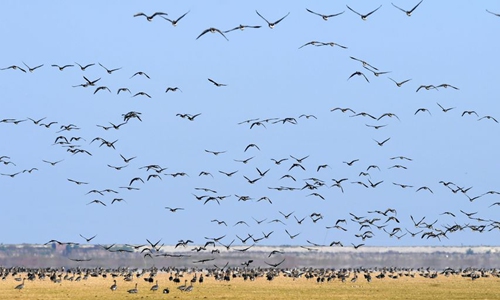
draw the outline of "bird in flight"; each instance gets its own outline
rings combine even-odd
[[[81,234],[79,235],[86,240],[88,242],[89,242],[94,239],[97,235],[95,235],[89,238],[85,237]]]
[[[438,103],[437,104],[442,110],[442,111],[446,113],[447,112],[450,110],[454,109],[456,107],[445,108]]]
[[[63,161],[65,159],[53,162],[51,161],[41,160],[44,162],[52,165],[53,166],[54,166],[59,163]]]
[[[141,96],[145,96],[149,98],[151,98],[151,96],[145,92],[141,92],[143,91],[139,92],[133,95],[132,97]]]
[[[332,47],[337,46],[344,49],[348,49],[348,47],[334,42],[322,42],[324,43],[320,43],[322,44],[317,46],[326,46],[328,45]]]
[[[354,57],[350,56],[351,59],[361,62],[364,68],[365,67],[367,66],[375,70],[379,70],[365,61]]]
[[[135,14],[134,13],[133,17],[144,16],[147,20],[147,21],[151,22],[154,17],[160,15],[160,16],[167,15],[169,14],[161,12],[156,12],[149,16],[142,12],[140,12]]]
[[[218,33],[224,37],[227,41],[229,41],[222,31],[216,28],[210,27],[212,28],[209,28],[203,31],[196,39],[196,40],[198,39],[205,34],[209,32],[214,33]]]
[[[272,264],[264,261],[266,264],[270,266],[275,268],[282,264],[285,260],[285,258],[283,258],[283,260],[275,264]]]
[[[85,71],[87,68],[95,65],[95,63],[88,64],[84,66],[76,62],[75,62],[80,68],[82,71]]]
[[[386,142],[390,140],[390,137],[384,140],[385,141],[380,142],[374,139],[374,140],[379,146],[383,146]]]
[[[185,13],[178,18],[174,20],[172,20],[163,16],[164,15],[161,15],[159,16],[166,20],[170,22],[171,22],[171,24],[175,27],[179,21],[187,15],[190,11],[189,11]]]
[[[430,116],[431,115],[432,115],[428,109],[424,108],[419,108],[419,110],[418,108],[414,114],[415,115],[420,112],[428,112]]]
[[[438,90],[438,88],[436,86],[432,85],[421,85],[417,88],[416,92],[418,92],[420,89],[425,88],[427,90],[434,89]]]
[[[213,154],[217,156],[218,155],[227,152],[225,151],[218,151],[206,150],[205,148],[205,152]]]
[[[351,166],[356,162],[360,160],[358,159],[354,159],[354,160],[347,162],[348,161],[343,161],[343,163],[348,164],[346,165]]]
[[[465,114],[471,115],[472,114],[474,114],[478,117],[479,117],[477,113],[474,111],[465,111],[461,114],[462,118]]]
[[[184,210],[184,208],[176,207],[177,208],[165,207],[165,209],[167,209],[171,211],[172,212],[176,212],[178,210]]]
[[[388,77],[390,80],[394,82],[397,86],[398,87],[400,87],[405,83],[411,80],[412,79],[403,80],[405,81],[398,82],[393,79],[389,77]]]
[[[499,122],[493,117],[488,115],[487,115],[485,116],[484,116],[478,119],[478,121],[482,120],[483,119],[490,119],[497,123]]]
[[[256,12],[258,15],[259,16],[268,23],[269,28],[273,29],[274,27],[284,19],[291,13],[289,12],[284,16],[278,20],[274,22],[270,22],[265,18],[256,10]]]
[[[66,68],[68,67],[72,67],[75,65],[67,65],[61,66],[54,64],[50,66],[55,67],[56,67],[61,71],[62,71]]]
[[[374,71],[369,68],[368,68],[365,66],[364,68],[370,71],[377,77],[384,74],[390,73],[390,71],[381,72],[377,71]]]
[[[348,80],[354,76],[356,75],[359,76],[363,76],[368,83],[369,83],[369,82],[368,78],[364,75],[365,74],[359,71],[355,71],[357,72],[352,73],[347,80]]]
[[[39,65],[32,68],[27,65],[27,64],[23,62],[23,64],[27,67],[29,72],[32,72],[41,67],[45,65],[43,64]]]
[[[321,17],[322,19],[326,21],[330,18],[333,17],[338,16],[344,13],[344,11],[343,11],[339,13],[328,15],[318,13],[313,11],[306,8],[307,11],[311,13]]]
[[[140,71],[139,71],[135,73],[129,78],[132,78],[136,76],[136,75],[140,75],[144,76],[149,79],[151,78],[144,72]]]
[[[121,69],[121,67],[119,68],[112,69],[108,69],[105,67],[100,63],[99,64],[100,66],[106,70],[108,74],[111,74],[116,71]]]
[[[223,32],[226,33],[233,31],[238,30],[238,29],[242,31],[246,28],[252,28],[257,29],[261,27],[261,26],[244,25],[239,24],[241,25],[238,26],[231,29]]]
[[[102,206],[106,206],[106,204],[101,201],[96,199],[97,200],[94,200],[88,203],[87,205],[94,203],[104,205]]]
[[[360,16],[363,21],[367,20],[368,16],[369,16],[375,12],[383,6],[381,5],[376,9],[366,14],[364,14],[364,15],[357,12],[351,8],[347,5],[346,5],[348,9]]]
[[[439,85],[435,88],[437,88],[441,87],[446,88],[450,87],[456,90],[458,90],[460,89],[456,87],[446,83],[444,83]]]
[[[168,87],[165,92],[166,93],[170,91],[174,92],[178,90],[182,92],[182,90],[180,88],[176,87]]]
[[[111,93],[111,90],[106,86],[99,86],[99,88],[98,86],[94,92],[94,94],[95,94],[101,90],[109,90],[107,91]]]
[[[67,180],[74,183],[78,185],[85,185],[89,183],[75,180],[68,178],[67,179]]]
[[[19,70],[25,73],[27,72],[22,68],[18,66],[14,65],[4,68],[1,68],[0,70],[6,70],[8,69]]]
[[[423,1],[424,0],[422,0],[414,6],[411,10],[408,10],[408,11],[401,8],[397,6],[393,3],[391,3],[394,7],[402,11],[402,12],[406,13],[406,14],[409,18],[413,12]]]
[[[323,44],[322,42],[316,41],[312,41],[308,42],[299,47],[298,49],[300,49],[306,46],[311,45],[318,46],[322,46]]]
[[[209,78],[208,77],[208,81],[209,81],[215,85],[215,86],[219,87],[223,86],[227,86],[227,84],[225,84],[219,83]]]

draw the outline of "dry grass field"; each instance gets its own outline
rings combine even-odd
[[[241,278],[235,278],[228,282],[222,281],[216,281],[211,277],[206,277],[203,283],[195,283],[192,292],[182,292],[176,287],[183,284],[182,279],[180,285],[168,280],[168,274],[161,273],[156,277],[159,285],[159,290],[155,292],[149,290],[154,283],[149,283],[140,278],[136,278],[131,282],[126,282],[121,278],[117,278],[118,289],[114,292],[110,290],[113,280],[110,276],[106,278],[98,277],[92,277],[87,280],[77,282],[65,281],[61,283],[53,283],[49,279],[30,281],[26,281],[25,286],[21,291],[14,288],[20,283],[10,276],[5,280],[0,281],[0,299],[31,299],[35,300],[70,299],[161,299],[169,298],[182,299],[331,299],[480,299],[500,299],[500,278],[491,277],[474,280],[457,276],[440,276],[434,279],[430,279],[417,276],[413,278],[408,277],[376,279],[369,283],[360,276],[357,282],[353,283],[349,280],[344,283],[337,279],[330,282],[317,283],[314,279],[301,278],[294,280],[290,278],[278,277],[271,281],[267,281],[264,277],[258,278],[254,281],[245,281]],[[130,294],[126,291],[133,288],[136,282],[138,283],[138,294]],[[170,294],[163,294],[162,289],[169,287]],[[192,274],[184,277],[188,282],[192,278]]]

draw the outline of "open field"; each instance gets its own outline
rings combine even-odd
[[[158,280],[159,289],[155,292],[149,290],[154,283],[147,282],[142,278],[135,278],[130,282],[125,282],[122,277],[117,277],[118,290],[112,292],[109,287],[113,284],[113,278],[92,277],[78,282],[64,280],[60,283],[54,283],[47,279],[43,280],[26,281],[24,289],[17,291],[14,287],[20,283],[11,276],[0,282],[0,299],[140,299],[162,299],[166,298],[185,299],[323,299],[476,299],[500,299],[500,278],[494,277],[481,278],[474,280],[455,275],[447,277],[440,275],[436,278],[432,279],[422,277],[417,274],[414,278],[404,276],[397,279],[388,278],[380,279],[373,278],[372,282],[366,282],[361,274],[356,282],[351,282],[349,277],[344,283],[337,279],[329,282],[317,283],[316,278],[308,279],[302,277],[295,280],[281,276],[269,281],[264,277],[260,277],[253,281],[245,281],[241,278],[233,278],[229,281],[217,281],[212,277],[206,277],[203,283],[194,283],[193,292],[181,292],[176,287],[184,284],[184,280],[188,280],[188,285],[194,274],[184,274],[180,284],[168,280],[169,273],[159,273],[154,280]],[[133,288],[138,283],[138,294],[130,294],[126,291]],[[170,294],[162,294],[163,288],[169,288]]]

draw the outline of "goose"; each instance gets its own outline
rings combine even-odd
[[[212,27],[210,28],[209,28],[203,31],[196,39],[197,40],[202,36],[209,32],[212,33],[218,33],[224,37],[227,41],[229,41],[222,31],[216,28]]]
[[[157,291],[159,289],[158,280],[156,280],[156,284],[151,287],[150,290],[153,291]]]
[[[274,22],[270,22],[266,19],[256,10],[257,15],[267,22],[270,29],[272,29],[279,23],[284,19],[291,13],[289,11],[285,16]]]
[[[402,80],[404,81],[398,82],[393,79],[389,77],[388,78],[388,79],[394,82],[397,86],[398,87],[400,87],[405,83],[412,80],[413,79]]]
[[[175,27],[179,21],[187,15],[190,11],[189,11],[185,13],[178,18],[174,20],[172,20],[163,16],[164,15],[161,15],[159,16],[166,20],[168,21]]]
[[[372,11],[366,14],[364,14],[364,15],[357,12],[351,8],[347,5],[346,5],[348,9],[360,16],[362,20],[366,21],[368,17],[369,16],[375,12],[383,6],[381,4],[379,7]]]
[[[158,16],[168,15],[167,13],[161,12],[156,12],[149,16],[142,12],[140,12],[133,15],[133,17],[135,17],[144,16],[147,20],[147,21],[151,22],[154,17],[160,15]]]
[[[22,283],[16,286],[15,289],[20,290],[22,290],[24,288],[25,284],[25,278],[23,278]]]
[[[61,71],[62,71],[66,68],[70,67],[74,67],[74,65],[66,65],[60,66],[56,64],[54,64],[50,66],[55,67],[56,67]]]
[[[187,287],[187,280],[186,278],[184,285],[182,285],[178,287],[177,287],[180,291],[184,291]]]
[[[116,279],[115,281],[114,279],[114,283],[110,286],[111,291],[116,291],[117,289]]]
[[[408,11],[401,8],[392,3],[391,4],[396,8],[400,10],[405,13],[406,13],[407,16],[410,17],[412,13],[412,12],[424,1],[422,0],[414,6],[411,10],[408,10]]]
[[[244,25],[239,24],[241,25],[235,27],[232,29],[225,31],[224,32],[224,33],[228,33],[239,29],[239,30],[243,31],[246,28],[252,28],[257,29],[261,27],[261,26]]]
[[[95,65],[95,63],[88,64],[84,66],[76,62],[74,63],[77,64],[83,72],[84,71],[87,69],[87,68]]]
[[[306,12],[307,11],[311,13],[321,17],[323,20],[328,21],[329,18],[338,16],[344,13],[346,11],[343,11],[339,13],[328,15],[318,13],[313,11],[306,8]]]
[[[135,288],[131,289],[127,291],[129,294],[136,294],[138,293],[137,284],[136,282],[135,284]]]
[[[43,64],[39,65],[32,68],[27,65],[27,64],[23,62],[23,64],[27,67],[29,72],[32,72],[41,67],[45,65]]]
[[[99,64],[100,66],[105,69],[108,74],[112,74],[112,73],[121,69],[121,67],[119,68],[112,69],[108,69],[105,67],[100,63]]]

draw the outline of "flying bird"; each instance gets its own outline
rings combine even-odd
[[[219,87],[223,86],[227,86],[227,84],[218,83],[215,81],[209,78],[208,77],[208,81],[209,81],[215,85],[215,86]]]
[[[477,113],[474,111],[465,111],[461,114],[462,118],[465,114],[469,115],[474,114],[478,117],[479,117]]]
[[[359,71],[355,71],[357,72],[352,73],[347,80],[348,80],[354,76],[356,75],[359,76],[363,76],[368,83],[369,83],[369,82],[368,78],[364,75],[365,74]]]
[[[133,95],[132,97],[141,96],[145,96],[149,98],[151,98],[151,96],[145,92],[141,92],[143,91],[139,92]]]
[[[405,81],[398,82],[393,79],[389,77],[387,78],[394,82],[397,86],[398,87],[400,87],[405,83],[411,80],[412,79],[403,80]]]
[[[74,183],[78,185],[85,185],[89,183],[75,180],[68,178],[67,179],[67,180]]]
[[[483,119],[487,119],[492,120],[497,123],[499,122],[493,117],[488,115],[487,115],[485,116],[484,116],[478,119],[478,121],[482,120]]]
[[[99,64],[100,66],[105,69],[108,74],[112,74],[112,73],[121,69],[121,67],[119,68],[112,69],[108,69],[105,67],[100,63]]]
[[[348,9],[360,16],[363,21],[367,20],[368,16],[369,16],[375,12],[383,6],[381,4],[379,7],[372,11],[366,14],[364,14],[364,15],[357,12],[351,8],[347,5],[346,5]]]
[[[130,79],[136,76],[137,75],[145,76],[146,78],[150,79],[149,74],[148,76],[145,72],[139,71],[135,73],[130,77]]]
[[[184,210],[184,208],[176,207],[177,208],[165,207],[165,209],[167,209],[171,211],[172,212],[176,212],[178,210]]]
[[[392,3],[391,4],[396,8],[400,10],[405,13],[406,13],[406,14],[409,18],[413,12],[423,1],[424,0],[422,0],[414,6],[411,10],[405,10],[399,7]]]
[[[94,92],[94,94],[95,94],[101,90],[109,90],[107,91],[111,93],[111,90],[106,86],[99,86],[99,88],[98,86]]]
[[[386,142],[390,140],[390,137],[384,140],[385,141],[380,142],[374,139],[374,140],[379,146],[383,146]]]
[[[29,72],[32,72],[41,67],[45,65],[43,64],[39,65],[31,68],[32,67],[30,67],[25,63],[23,61],[23,64],[27,67]]]
[[[417,88],[416,92],[417,92],[421,89],[424,88],[426,90],[434,89],[438,91],[439,90],[436,86],[432,85],[421,85]]]
[[[95,235],[89,238],[85,237],[81,234],[79,235],[88,242],[89,242],[94,239],[97,235]]]
[[[54,64],[50,66],[55,67],[56,67],[61,71],[62,71],[66,68],[75,66],[73,65],[65,65],[61,66]]]
[[[220,154],[222,154],[226,152],[227,151],[216,151],[206,150],[207,149],[203,150],[208,153],[210,153],[216,156]]]
[[[96,199],[97,200],[94,200],[88,203],[87,205],[94,203],[104,205],[102,206],[106,206],[106,204],[101,201]]]
[[[227,41],[229,41],[222,31],[219,30],[219,29],[211,27],[212,28],[209,28],[203,31],[196,39],[196,40],[198,39],[205,34],[209,32],[212,33],[218,33],[224,37]]]
[[[456,107],[445,108],[438,103],[437,104],[441,109],[442,111],[446,113],[447,112],[450,110],[454,109]]]
[[[135,17],[144,16],[147,20],[147,21],[151,22],[154,17],[160,15],[158,16],[169,15],[166,13],[160,12],[156,12],[149,16],[142,12],[140,12],[133,15],[133,17]]]
[[[344,13],[344,11],[343,11],[339,13],[327,15],[318,13],[313,11],[306,8],[307,11],[311,13],[321,17],[323,20],[327,21],[329,18],[338,16]]]
[[[279,262],[274,264],[263,261],[268,265],[275,268],[282,264],[285,260],[285,258],[282,258],[284,259]]]
[[[159,16],[166,20],[168,21],[175,27],[179,21],[187,15],[190,11],[189,11],[185,13],[178,18],[174,20],[172,20],[163,16],[164,15],[161,15]]]
[[[142,181],[140,182],[144,183],[143,179],[139,177],[136,177],[134,178],[130,181],[129,186],[133,185],[131,184],[134,183],[136,181]]]
[[[257,29],[262,27],[260,26],[246,25],[242,25],[240,24],[239,26],[235,27],[232,29],[225,31],[224,32],[224,33],[228,33],[236,30],[240,30],[242,31],[246,28],[250,28]]]
[[[366,67],[367,66],[375,70],[379,70],[365,61],[354,57],[350,56],[351,59],[361,62],[363,67]]]
[[[95,65],[95,63],[88,64],[84,66],[76,62],[74,63],[77,64],[83,72],[84,71],[87,69],[87,68]]]
[[[167,87],[166,91],[164,92],[167,93],[170,91],[174,92],[179,91],[183,92],[182,91],[180,88],[176,87]]]
[[[289,12],[284,16],[278,20],[274,22],[270,22],[265,18],[256,10],[256,12],[262,19],[266,21],[269,27],[270,28],[272,29],[279,23],[284,19],[291,13]]]

